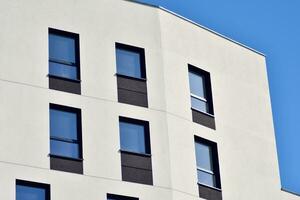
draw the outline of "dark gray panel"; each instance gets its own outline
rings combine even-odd
[[[125,103],[138,106],[147,107],[148,107],[148,105],[147,94],[123,89],[118,88],[118,102],[123,103]]]
[[[199,194],[200,197],[208,200],[222,200],[222,194],[221,190],[216,189],[212,188],[202,185],[198,184]]]
[[[138,106],[147,107],[148,107],[147,90],[146,80],[144,79],[138,79],[130,77],[123,76],[121,75],[117,75],[118,95],[118,102],[125,103]]]
[[[122,166],[126,166],[131,167],[148,170],[152,170],[151,158],[150,156],[136,155],[135,155],[131,153],[121,152],[121,162]]]
[[[122,89],[131,90],[133,91],[142,93],[147,94],[147,89],[146,80],[142,80],[126,77],[118,75],[117,78],[117,84],[118,88]]]
[[[198,111],[193,109],[192,110],[192,116],[193,122],[197,123],[212,129],[216,129],[215,123],[215,119],[214,117]]]
[[[122,166],[122,180],[125,181],[133,182],[138,183],[144,184],[153,185],[152,171],[151,170],[147,170],[135,168],[130,167]]]
[[[83,164],[82,160],[76,160],[64,158],[54,157],[50,157],[50,169],[62,171],[74,173],[83,174]]]
[[[66,79],[50,76],[49,77],[49,89],[59,90],[60,91],[72,93],[81,95],[81,86],[79,81],[68,80]]]

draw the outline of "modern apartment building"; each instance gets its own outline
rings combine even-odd
[[[0,200],[195,200],[199,199],[218,200],[300,200],[297,196],[281,191],[268,84],[264,55],[162,8],[123,0],[25,0],[1,0],[0,9],[0,137]]]

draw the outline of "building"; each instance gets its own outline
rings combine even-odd
[[[121,0],[51,0],[38,1],[2,0],[0,8],[0,95],[0,176],[0,200],[107,200],[194,200],[198,199],[221,200],[299,200],[297,196],[281,191],[268,84],[264,55],[183,18],[163,8]]]

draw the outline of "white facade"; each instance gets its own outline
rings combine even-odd
[[[51,184],[51,200],[85,200],[105,200],[108,193],[137,197],[141,200],[194,200],[199,199],[195,156],[194,135],[216,142],[218,147],[223,200],[297,200],[299,197],[281,191],[268,83],[264,56],[159,8],[120,0],[65,0],[24,1],[16,0],[0,0],[0,11],[0,111],[0,200],[15,200],[15,180],[19,179]],[[53,103],[80,108],[82,112],[83,170],[83,175],[51,170],[49,160],[49,103]],[[119,115],[150,121],[150,129],[152,156],[153,186],[121,181],[120,145],[118,121]],[[48,89],[48,27],[80,34],[81,86],[81,95]],[[145,48],[148,97],[149,107],[147,108],[118,103],[117,92],[115,50],[115,41]],[[207,128],[192,121],[188,73],[188,63],[210,72],[216,125],[216,130]]]

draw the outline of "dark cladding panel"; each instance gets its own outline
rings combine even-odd
[[[207,127],[215,130],[216,129],[215,120],[214,116],[211,116],[207,114],[201,112],[194,109],[192,109],[192,116],[193,122],[200,124]]]
[[[49,88],[52,89],[61,91],[66,92],[77,94],[81,95],[81,88],[80,81],[67,80],[62,78],[56,77],[49,75]]]
[[[81,160],[76,160],[64,158],[57,157],[55,156],[51,156],[50,159],[50,169],[62,171],[74,173],[81,174],[83,174],[83,161]]]

